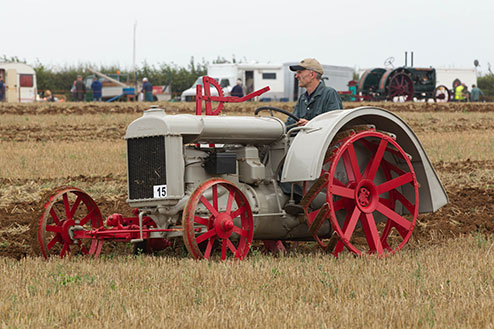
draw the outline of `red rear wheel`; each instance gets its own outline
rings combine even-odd
[[[210,259],[216,254],[221,256],[221,260],[225,260],[228,254],[232,254],[235,258],[242,259],[246,256],[250,248],[253,237],[253,229],[254,229],[252,212],[248,201],[242,192],[232,183],[223,179],[215,178],[206,181],[197,187],[185,206],[182,218],[182,223],[184,227],[184,244],[192,256],[197,259]]]
[[[102,246],[102,241],[95,239],[91,239],[77,240],[73,238],[73,232],[77,230],[92,230],[103,226],[103,221],[99,209],[92,198],[82,190],[74,187],[61,187],[56,190],[50,195],[49,199],[44,205],[44,211],[39,221],[38,234],[38,240],[42,254],[45,258],[56,255],[62,258],[71,253],[76,253],[99,256]]]
[[[333,252],[336,256],[346,247],[355,254],[368,253],[376,253],[380,255],[394,252],[402,248],[410,238],[417,219],[419,198],[418,189],[418,184],[414,171],[408,156],[393,138],[386,134],[374,131],[365,131],[356,134],[347,139],[334,153],[329,172],[327,187],[327,198],[328,216],[339,239]]]

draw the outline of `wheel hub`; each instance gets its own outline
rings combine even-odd
[[[379,195],[377,194],[377,190],[375,185],[372,180],[365,179],[360,182],[355,190],[355,200],[357,205],[359,209],[365,213],[369,213],[373,212],[376,208],[379,200]]]
[[[215,221],[215,226],[216,232],[219,238],[227,238],[232,234],[234,225],[233,221],[230,215],[226,213],[219,213]]]
[[[76,224],[74,219],[68,219],[66,220],[64,220],[62,224],[62,232],[61,234],[64,241],[64,242],[69,243],[73,243],[73,240],[70,235],[70,229]]]

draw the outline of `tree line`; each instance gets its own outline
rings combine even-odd
[[[171,85],[172,95],[179,96],[185,90],[191,87],[197,78],[207,73],[207,62],[196,63],[192,57],[187,67],[182,67],[175,64],[159,63],[161,64],[151,65],[145,62],[134,71],[122,69],[116,66],[97,66],[89,64],[79,64],[75,66],[53,67],[49,67],[44,65],[38,61],[33,66],[36,73],[37,83],[39,91],[50,90],[58,94],[69,94],[73,83],[78,75],[84,77],[93,74],[85,68],[90,67],[104,74],[115,74],[119,73],[122,78],[131,85],[134,85],[136,81],[141,81],[146,76],[153,85]]]

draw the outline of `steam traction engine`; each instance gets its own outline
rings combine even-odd
[[[451,99],[451,94],[448,88],[443,85],[436,86],[436,70],[432,68],[401,67],[393,69],[375,68],[364,72],[360,78],[358,88],[359,99],[381,101],[385,100],[396,101],[400,101],[427,100],[432,99],[436,102],[447,102]]]
[[[135,209],[135,216],[126,218],[116,213],[108,217],[105,226],[100,212],[94,201],[82,190],[72,187],[59,188],[48,200],[39,222],[38,238],[43,256],[56,255],[62,257],[75,252],[98,256],[106,239],[143,243],[147,248],[164,248],[174,239],[182,239],[191,256],[197,259],[226,258],[231,256],[242,259],[247,255],[253,239],[263,240],[268,248],[282,248],[282,242],[315,240],[323,248],[337,256],[345,248],[356,254],[366,253],[389,254],[401,249],[410,238],[419,213],[435,211],[448,202],[447,196],[419,141],[408,125],[391,112],[373,107],[333,111],[318,116],[303,127],[286,127],[284,122],[265,111],[289,113],[277,108],[265,107],[256,110],[255,116],[167,115],[163,109],[155,108],[145,111],[142,117],[131,123],[126,130],[128,174],[128,204]],[[262,90],[242,98],[203,95],[198,89],[197,114],[202,114],[201,102],[206,100],[206,114],[218,114],[211,107],[211,102],[239,102],[258,95]]]

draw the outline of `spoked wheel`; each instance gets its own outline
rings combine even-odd
[[[212,259],[215,253],[221,255],[221,260],[225,260],[228,254],[232,254],[236,259],[243,259],[247,254],[250,248],[253,237],[253,229],[254,229],[252,212],[248,201],[242,192],[232,183],[223,179],[213,178],[199,185],[188,200],[183,212],[182,223],[184,227],[184,243],[190,254],[196,259]]]
[[[450,92],[446,86],[442,85],[436,87],[433,93],[434,101],[437,102],[449,102],[450,98]]]
[[[408,155],[404,151],[398,144],[392,136],[376,131],[363,131],[348,138],[334,151],[328,175],[327,192],[327,209],[332,226],[339,238],[334,249],[333,254],[337,256],[345,246],[354,254],[371,253],[382,255],[393,253],[402,248],[410,238],[417,219],[419,198],[417,180]]]
[[[99,255],[103,242],[96,239],[74,239],[74,231],[95,229],[103,226],[103,221],[99,209],[92,198],[82,190],[74,187],[61,187],[56,190],[50,195],[49,199],[44,205],[44,211],[39,221],[38,234],[38,239],[42,255],[46,258],[56,255],[62,258],[70,254]]]
[[[350,129],[339,132],[334,138],[334,140],[327,149],[323,163],[319,179],[312,183],[305,182],[303,188],[303,198],[300,203],[304,208],[305,216],[309,230],[320,247],[325,251],[332,252],[339,237],[332,229],[329,212],[329,206],[326,201],[327,195],[327,190],[329,179],[329,174],[331,163],[335,156],[335,151],[349,138],[359,132],[374,129],[374,125],[360,125],[354,126]],[[343,209],[350,200],[341,200],[335,204],[335,212]]]
[[[401,72],[396,74],[391,77],[388,87],[388,98],[393,101],[412,101],[414,94],[414,89],[413,82],[409,76],[405,73]]]

